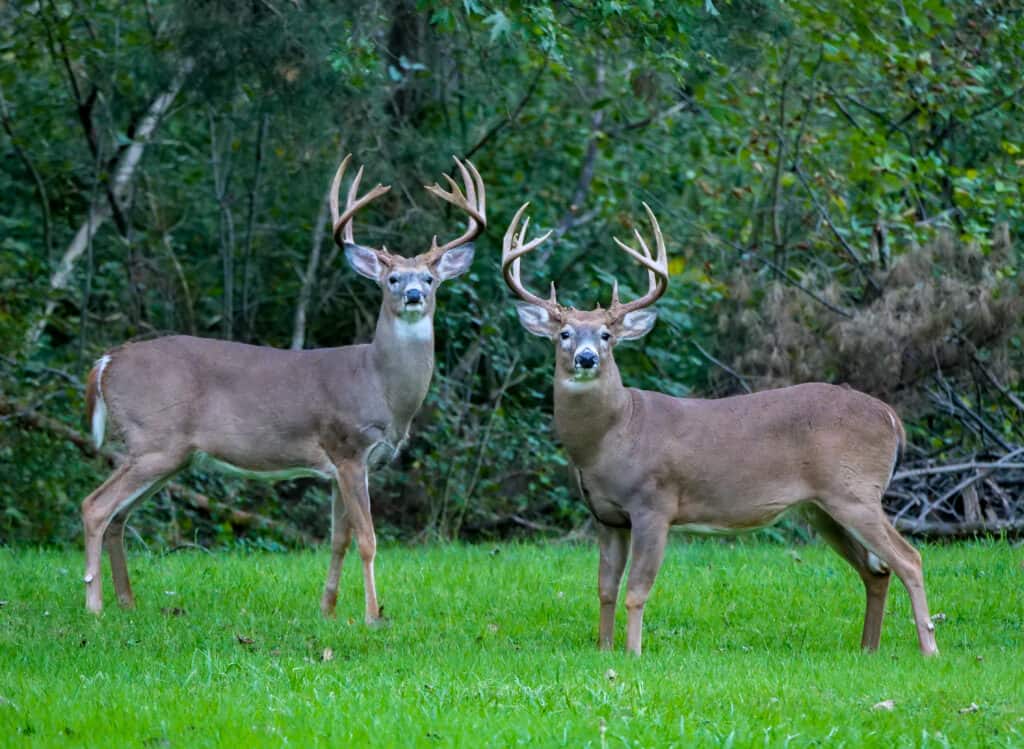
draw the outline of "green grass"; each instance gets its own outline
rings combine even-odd
[[[362,625],[362,588],[357,554],[347,559],[337,621],[321,620],[317,604],[327,564],[327,552],[131,555],[129,562],[139,606],[134,612],[117,609],[108,575],[104,578],[107,610],[99,619],[84,613],[80,553],[0,550],[0,743],[5,745],[176,746],[506,746],[510,745],[585,746],[1024,746],[1024,573],[1021,550],[995,542],[923,549],[932,612],[946,614],[936,627],[942,656],[928,661],[919,657],[905,590],[894,581],[879,655],[858,653],[863,603],[862,584],[841,560],[823,546],[800,547],[797,558],[784,547],[751,543],[729,545],[708,541],[672,544],[648,606],[642,659],[621,653],[625,615],[621,609],[616,653],[597,652],[596,548],[589,546],[384,547],[378,555],[378,583],[390,627],[371,630]],[[882,700],[893,700],[892,711],[871,709]]]

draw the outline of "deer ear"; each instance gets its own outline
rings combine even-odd
[[[657,319],[657,311],[653,309],[640,309],[626,314],[615,326],[615,335],[618,340],[631,340],[640,338],[647,334],[653,327]]]
[[[525,302],[516,301],[515,304],[520,322],[527,331],[537,336],[552,339],[554,335],[554,326],[547,309],[543,307]]]
[[[443,281],[459,276],[468,271],[473,261],[475,250],[474,244],[470,242],[453,248],[444,253],[434,265],[435,271],[439,277]]]
[[[374,249],[351,243],[345,243],[344,248],[345,257],[354,270],[361,275],[379,282],[383,266],[377,254]]]

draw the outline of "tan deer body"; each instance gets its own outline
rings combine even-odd
[[[278,479],[307,474],[332,480],[332,558],[321,606],[324,615],[334,614],[341,564],[354,533],[363,564],[367,622],[373,623],[380,615],[374,578],[375,539],[367,485],[368,470],[396,455],[427,392],[433,372],[433,318],[437,285],[468,270],[473,258],[473,240],[485,225],[484,187],[476,169],[458,164],[466,184],[466,196],[454,184],[451,193],[434,186],[429,190],[470,213],[468,231],[455,240],[412,259],[354,244],[351,221],[357,210],[388,189],[378,186],[356,201],[362,169],[351,186],[345,212],[339,215],[338,192],[348,157],[335,176],[332,200],[335,236],[355,270],[381,285],[383,297],[373,343],[303,351],[291,351],[188,336],[173,336],[124,345],[106,354],[91,372],[87,391],[87,413],[97,445],[102,443],[109,419],[127,446],[125,462],[82,503],[86,553],[86,604],[95,613],[103,608],[99,558],[104,545],[108,551],[115,588],[121,605],[134,605],[123,549],[123,530],[131,509],[196,459],[238,473]]]
[[[554,409],[556,430],[572,461],[580,491],[597,521],[599,548],[600,647],[612,648],[616,602],[627,557],[632,556],[627,585],[627,651],[640,654],[643,611],[663,558],[670,526],[705,532],[739,532],[769,525],[790,508],[800,507],[825,538],[859,573],[868,596],[861,647],[871,651],[878,647],[891,568],[904,583],[910,595],[921,651],[928,656],[937,652],[926,601],[920,556],[891,526],[880,503],[905,439],[902,424],[891,408],[875,398],[847,388],[816,383],[715,400],[680,398],[623,386],[612,352],[615,343],[644,336],[657,319],[650,306],[668,287],[667,252],[654,215],[647,208],[657,241],[657,259],[637,233],[643,253],[617,243],[649,270],[649,290],[640,300],[620,304],[616,286],[609,310],[580,311],[558,305],[554,291],[546,300],[527,292],[520,279],[519,259],[546,239],[547,235],[525,243],[526,227],[517,230],[525,205],[512,221],[504,240],[503,272],[509,287],[524,301],[517,304],[521,323],[531,332],[556,342]]]
[[[575,426],[579,413],[595,414],[607,401],[588,392],[569,392],[555,384],[555,422],[558,433],[581,477],[581,484],[595,517],[609,526],[628,524],[628,514],[642,509],[657,514],[673,525],[693,526],[711,532],[735,532],[768,526],[795,504],[839,495],[860,496],[866,492],[881,494],[887,484],[898,453],[899,429],[889,409],[882,402],[856,391],[824,384],[810,384],[717,400],[685,399],[624,387],[621,405],[606,416],[610,425],[598,443]],[[835,460],[839,443],[861,445],[861,449]],[[618,507],[616,497],[632,499],[627,508]],[[730,460],[709,459],[727,454]],[[649,496],[649,506],[637,501]]]

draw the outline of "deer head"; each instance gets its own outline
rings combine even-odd
[[[556,371],[559,384],[584,388],[615,368],[612,350],[618,342],[642,337],[651,330],[656,320],[656,311],[648,308],[666,291],[668,280],[667,251],[658,222],[649,206],[644,205],[654,232],[657,254],[655,259],[639,231],[634,230],[641,252],[614,238],[616,244],[648,270],[649,289],[642,297],[627,303],[620,302],[617,281],[613,285],[611,307],[584,311],[559,305],[553,282],[548,299],[544,299],[527,291],[521,280],[520,259],[548,239],[551,231],[527,243],[528,217],[519,230],[519,224],[528,202],[516,213],[503,238],[502,272],[508,286],[522,301],[516,302],[520,323],[532,334],[555,341],[556,348]]]
[[[330,195],[330,205],[335,241],[343,248],[347,260],[357,273],[377,282],[383,293],[382,313],[411,323],[433,315],[436,289],[443,281],[459,276],[470,268],[474,254],[473,241],[486,227],[486,201],[483,181],[473,164],[454,159],[464,181],[465,192],[447,174],[443,175],[452,189],[446,191],[437,184],[425,187],[432,194],[464,210],[469,216],[467,229],[460,237],[439,246],[435,235],[429,250],[410,259],[393,253],[384,246],[378,248],[357,244],[354,239],[353,222],[355,213],[374,199],[390,190],[389,186],[377,185],[362,197],[357,197],[363,169],[359,169],[349,189],[344,212],[339,212],[339,193],[344,173],[350,160],[349,154],[342,162],[334,178]]]

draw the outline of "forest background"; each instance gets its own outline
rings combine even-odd
[[[562,299],[584,308],[608,300],[613,276],[634,292],[645,280],[610,240],[630,233],[645,200],[656,212],[669,243],[671,280],[654,333],[617,354],[626,383],[683,396],[721,396],[810,380],[847,383],[893,403],[907,422],[910,446],[885,502],[901,530],[935,537],[1024,530],[1024,414],[1021,274],[1024,10],[1018,2],[700,0],[696,2],[494,2],[269,0],[0,1],[0,544],[65,544],[80,538],[79,504],[116,462],[116,445],[96,453],[83,426],[85,373],[106,348],[176,331],[289,348],[344,345],[371,337],[380,293],[341,259],[327,229],[326,188],[340,157],[351,150],[371,180],[396,186],[361,216],[360,234],[409,255],[424,250],[433,234],[452,235],[460,218],[421,189],[452,167],[452,154],[473,160],[488,186],[490,224],[472,271],[440,292],[435,379],[404,456],[373,479],[374,515],[381,534],[406,539],[476,539],[586,531],[587,515],[569,487],[566,459],[551,430],[551,350],[519,329],[498,271],[500,237],[515,208],[530,199],[534,225],[555,235],[524,269],[533,288],[555,279]],[[134,537],[156,545],[278,545],[324,538],[328,488],[310,479],[263,485],[192,470],[133,515]]]

